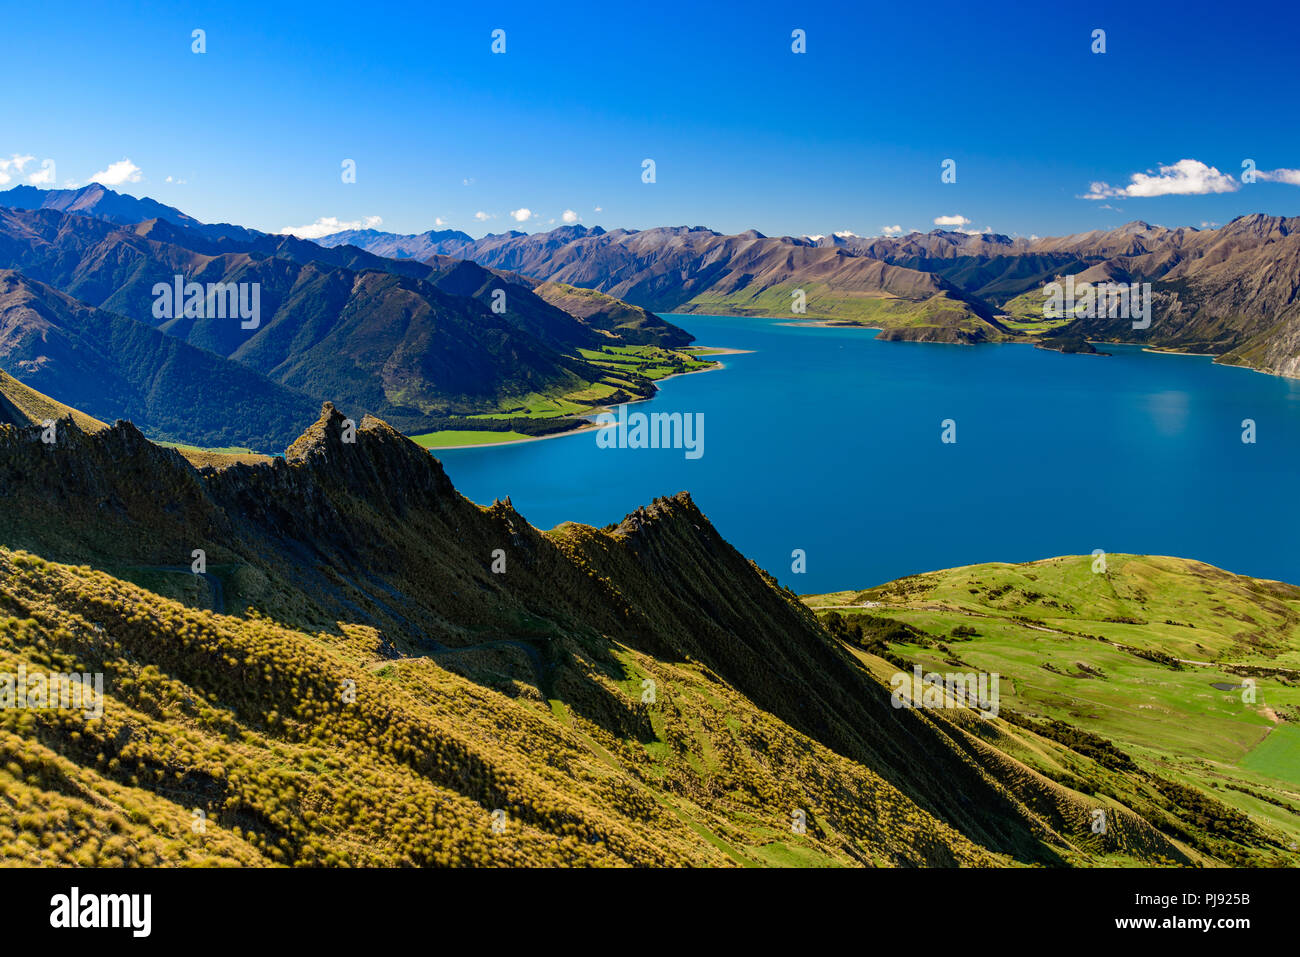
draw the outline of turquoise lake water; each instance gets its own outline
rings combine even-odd
[[[1111,357],[1061,355],[1022,345],[959,346],[877,341],[871,330],[786,325],[787,320],[672,316],[703,345],[753,350],[723,358],[725,369],[668,379],[655,399],[629,406],[627,411],[702,413],[703,455],[689,460],[682,449],[599,448],[595,431],[545,441],[437,453],[459,491],[481,504],[506,495],[532,524],[545,529],[568,520],[603,526],[656,497],[687,489],[724,538],[799,594],[866,587],[908,574],[985,561],[1017,562],[1095,550],[1196,558],[1235,572],[1300,584],[1300,382],[1214,364],[1207,358],[1146,353],[1133,346],[1101,346]],[[940,442],[944,419],[956,421],[956,443]],[[792,573],[792,550],[806,552],[806,573]],[[1256,443],[1242,443],[1243,419],[1255,420]]]

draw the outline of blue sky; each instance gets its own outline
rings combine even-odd
[[[752,227],[771,235],[930,229],[944,216],[968,229],[1041,236],[1112,227],[1137,218],[1170,226],[1222,223],[1244,212],[1300,215],[1300,178],[1271,171],[1300,169],[1295,68],[1300,22],[1295,3],[1169,4],[1147,11],[1122,3],[938,3],[748,4],[607,3],[560,4],[212,4],[28,4],[9,9],[0,41],[12,89],[0,108],[0,184],[25,183],[51,159],[58,187],[99,177],[123,192],[154,197],[208,221],[230,221],[273,232],[330,219],[406,233],[443,225],[472,233],[549,229],[565,217],[605,228],[700,224],[729,233]],[[1276,181],[1239,182],[1243,160],[1249,158]],[[791,53],[791,30],[806,30],[807,54]],[[506,30],[506,54],[491,54],[491,30]],[[941,163],[956,159],[957,183],[940,182]],[[191,53],[193,29],[206,30],[207,53]],[[656,160],[656,183],[640,180],[644,158]],[[1106,53],[1090,52],[1096,28],[1106,30]],[[343,160],[356,161],[356,183],[341,182]],[[1143,186],[1131,196],[1134,173],[1155,176]],[[1100,182],[1105,199],[1083,199]]]

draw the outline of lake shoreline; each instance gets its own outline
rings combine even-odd
[[[767,319],[779,326],[795,328],[859,329],[879,333],[885,331],[885,327],[863,325],[854,321],[824,318],[804,319],[794,319],[778,316],[719,316],[728,319]],[[1154,354],[1209,358],[1215,361],[1216,365],[1237,367],[1285,379],[1296,378],[1284,374],[1249,366],[1217,362],[1223,353],[1199,353],[1170,348],[1156,348],[1137,341],[1085,339],[1091,345],[1115,345],[1140,347],[1142,351]],[[952,343],[947,342],[900,339],[892,341],[945,345],[1031,345],[1046,351],[1068,354],[1098,355],[1109,358],[1110,353],[1067,353],[1062,350],[1041,346],[1038,338],[1027,337],[1000,342]],[[700,314],[690,313],[683,314],[665,313],[665,316],[680,316],[687,319]]]
[[[433,455],[441,451],[454,450],[494,448],[518,445],[567,437],[601,428],[596,422],[591,422],[573,429],[540,436],[533,436],[496,442],[487,442],[440,446],[420,446]],[[676,378],[723,370],[727,367],[722,361],[716,361],[707,368],[674,373],[655,380],[656,392],[651,396],[635,399],[619,405],[630,405],[653,400],[659,393],[658,384]],[[710,352],[698,356],[702,359],[730,355],[751,354],[754,350],[735,349],[727,347],[709,347]],[[611,411],[612,406],[600,406],[592,409],[583,415],[597,416]]]
[[[738,316],[720,316],[719,318],[742,320],[767,320],[778,326],[795,328],[859,329],[880,334],[885,327],[865,326],[851,321],[821,318],[803,320],[780,317]],[[514,446],[570,436],[600,428],[593,421],[573,429],[540,436],[530,436],[502,441],[423,447],[432,454],[443,451]],[[723,356],[751,354],[757,350],[701,346],[682,349],[700,359],[715,359],[714,364],[708,368],[676,373],[654,380],[656,384],[680,377],[725,369],[726,365],[718,360]],[[1139,342],[1084,339],[1091,345],[1113,345],[1138,347],[1145,353],[1205,358],[1217,361],[1219,355],[1211,353],[1197,353],[1151,347]],[[1035,339],[1025,338],[1000,342],[978,343],[922,343],[942,345],[1028,345],[1042,351],[1066,355],[1095,355],[1101,357],[1112,357],[1112,353],[1101,352],[1085,353],[1081,352],[1071,353],[1045,346]],[[599,406],[582,415],[595,416],[610,412],[613,406]],[[657,389],[654,395],[619,404],[631,405],[652,400],[658,396]],[[694,318],[697,314],[663,313],[668,317]],[[1248,366],[1236,366],[1267,375],[1278,375]],[[904,342],[920,340],[897,340]]]

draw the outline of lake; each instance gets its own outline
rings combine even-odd
[[[686,489],[727,540],[799,594],[865,587],[913,573],[987,561],[1016,562],[1102,550],[1195,558],[1243,574],[1300,583],[1300,494],[1300,382],[1214,364],[1209,358],[1148,353],[1135,346],[1098,346],[1113,356],[1062,355],[1019,344],[968,346],[877,341],[873,330],[788,325],[789,320],[667,316],[697,336],[697,345],[753,350],[723,357],[725,369],[668,379],[655,399],[627,407],[629,412],[677,412],[703,415],[703,454],[689,459],[682,449],[598,448],[597,431],[513,445],[437,452],[458,490],[481,504],[506,495],[528,520],[542,529],[570,520],[599,526],[614,522],[650,499]],[[806,552],[806,573],[791,572],[794,549]],[[1242,442],[1244,419],[1255,421],[1256,442]],[[955,443],[940,441],[946,419],[955,423]]]

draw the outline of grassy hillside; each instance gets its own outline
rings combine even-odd
[[[993,322],[983,319],[965,302],[943,293],[916,300],[870,292],[845,291],[820,283],[796,280],[763,289],[748,287],[724,294],[711,291],[697,295],[677,308],[676,312],[720,315],[789,317],[793,319],[817,319],[882,329],[882,339],[968,343],[1009,340],[1015,338]],[[796,288],[803,289],[807,298],[805,314],[791,312],[792,295]]]
[[[638,345],[657,345],[667,347],[681,347],[689,344],[694,337],[643,308],[623,301],[592,289],[579,288],[565,283],[547,282],[537,286],[534,291],[539,297],[578,318],[591,327],[616,334],[626,343]]]
[[[971,670],[1001,674],[1002,714],[1021,730],[1034,729],[1067,747],[1060,754],[1027,748],[1013,749],[1019,759],[1049,777],[1118,801],[1204,854],[1232,863],[1295,862],[1300,831],[1300,587],[1234,575],[1200,563],[1173,558],[1110,555],[1104,572],[1093,572],[1094,557],[1059,558],[1022,565],[989,564],[919,575],[871,589],[807,599],[853,646],[874,648],[876,671],[893,673],[901,663],[919,663],[928,671]],[[1254,700],[1241,689],[1247,678],[1255,683]],[[1085,774],[1087,755],[1101,760]]]
[[[0,424],[19,426],[38,425],[51,420],[72,419],[83,432],[94,432],[108,428],[106,424],[77,410],[58,402],[18,381],[0,369]]]
[[[60,712],[0,712],[0,771],[10,813],[0,815],[0,860],[9,863],[109,866],[169,863],[336,865],[683,865],[706,866],[994,863],[995,859],[912,805],[882,779],[784,726],[694,665],[656,661],[625,647],[612,649],[618,670],[577,668],[547,693],[507,675],[520,664],[498,649],[390,660],[373,652],[373,634],[362,628],[334,634],[300,632],[257,617],[231,618],[185,607],[105,575],[0,549],[0,655],[3,666],[104,672],[109,693],[102,719]],[[615,734],[580,713],[595,695],[640,723],[635,733]],[[807,833],[792,833],[788,818],[794,808],[808,808]],[[656,704],[640,703],[647,679],[662,689]],[[497,810],[505,812],[503,834],[492,829]],[[351,681],[356,700],[341,698]]]

